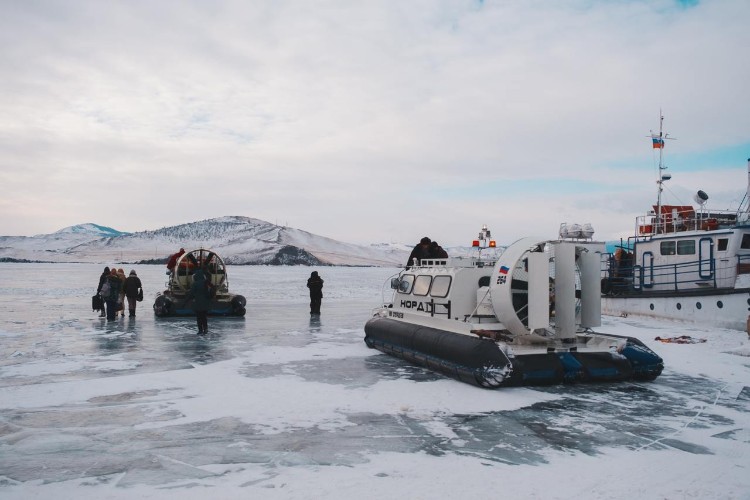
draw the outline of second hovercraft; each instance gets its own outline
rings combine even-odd
[[[243,317],[246,312],[246,299],[241,295],[229,293],[227,271],[224,261],[214,252],[201,248],[184,253],[179,257],[173,270],[170,274],[166,290],[162,293],[157,295],[153,308],[157,317],[185,316],[194,316],[196,312],[192,309],[189,294],[193,281],[193,273],[200,268],[204,269],[211,284],[215,287],[216,293],[212,299],[208,314],[214,316],[228,316]]]

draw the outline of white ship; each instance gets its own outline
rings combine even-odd
[[[747,331],[750,302],[750,160],[748,160],[748,186],[744,199],[736,211],[706,209],[708,195],[699,189],[693,198],[697,206],[662,204],[663,184],[670,179],[663,162],[663,150],[668,134],[662,134],[661,123],[659,133],[651,135],[654,147],[659,149],[659,173],[657,202],[647,214],[637,217],[634,233],[604,260],[602,286],[602,313],[610,315],[635,315],[665,318]]]

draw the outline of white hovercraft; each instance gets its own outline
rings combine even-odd
[[[601,325],[600,262],[603,245],[580,241],[547,241],[536,238],[523,238],[510,246],[495,260],[481,258],[482,249],[495,246],[485,225],[473,245],[480,250],[477,258],[424,259],[392,279],[393,301],[377,309],[365,326],[365,341],[368,346],[474,385],[490,388],[506,386],[555,384],[565,382],[654,380],[663,370],[663,360],[637,339],[594,332],[593,328]]]

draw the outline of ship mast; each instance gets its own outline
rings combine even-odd
[[[661,200],[663,188],[663,183],[671,178],[671,175],[663,172],[667,169],[663,162],[663,153],[665,142],[665,140],[673,140],[674,138],[669,137],[669,134],[663,132],[663,122],[664,118],[661,109],[660,111],[660,123],[658,135],[651,131],[651,136],[654,149],[659,149],[658,179],[657,182],[658,189],[657,200],[657,208],[656,213],[657,219],[657,223],[655,228],[657,233],[663,232],[663,218],[661,212],[662,205]]]
[[[736,218],[739,223],[740,221],[747,222],[750,218],[750,159],[749,157],[747,163],[748,179],[748,183],[746,191],[742,201],[739,206],[737,211]]]

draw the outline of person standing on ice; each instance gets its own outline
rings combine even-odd
[[[129,317],[136,317],[136,306],[140,292],[142,299],[142,285],[141,281],[134,270],[131,270],[128,277],[126,279],[124,285],[124,292],[127,299],[129,312]]]
[[[188,297],[193,300],[192,307],[196,314],[196,317],[199,335],[203,335],[207,334],[207,317],[211,304],[211,299],[213,296],[213,286],[207,281],[205,272],[203,268],[199,268],[193,275],[193,282]]]
[[[98,285],[97,290],[97,294],[101,296],[102,287],[107,280],[109,276],[110,272],[110,267],[106,266],[103,272],[100,276]],[[105,317],[106,311],[104,304],[104,297],[102,297],[102,308],[100,313],[100,317]]]
[[[322,291],[324,281],[319,276],[317,271],[313,271],[310,277],[307,281],[307,287],[309,288],[310,298],[310,315],[319,315],[323,296]]]
[[[117,270],[117,275],[121,282],[120,294],[118,300],[118,310],[115,315],[119,312],[121,319],[124,318],[124,313],[125,293],[124,288],[125,282],[127,278],[122,267]]]
[[[118,303],[122,286],[122,282],[117,273],[117,269],[113,267],[101,289],[102,298],[105,300],[107,321],[112,321],[116,319],[116,314],[118,307]]]

